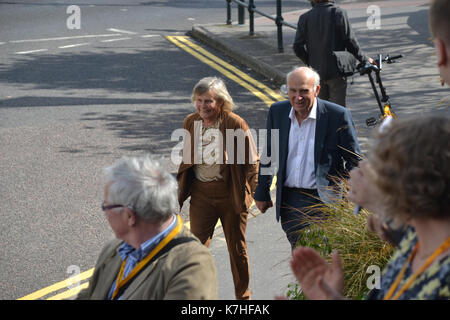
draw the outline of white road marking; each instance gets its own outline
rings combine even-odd
[[[132,39],[131,37],[127,37],[125,38],[121,38],[113,39],[103,40],[99,42],[105,42],[103,43],[110,42],[120,41]]]
[[[116,37],[117,33],[121,33],[133,35],[138,34],[135,32],[113,28],[110,28],[109,31],[116,32],[112,34],[101,34],[85,35],[65,37],[43,38],[33,39],[11,40],[7,43],[23,43],[34,42],[57,41],[73,40],[80,39],[93,38],[112,37]],[[62,46],[57,47],[60,49],[72,48],[77,47],[90,45],[92,43],[77,43],[79,44],[74,44]],[[28,54],[47,51],[50,49],[36,49],[38,50],[20,51],[14,53],[19,54]],[[123,38],[119,38],[104,40],[100,42],[111,42],[129,40],[133,38],[129,37],[125,37]],[[159,35],[143,35],[142,38],[157,37]],[[6,44],[6,42],[0,42],[0,45]]]
[[[140,37],[144,38],[157,37],[160,35],[143,35]]]
[[[80,44],[75,44],[63,46],[58,47],[58,48],[63,49],[68,48],[72,48],[81,46],[90,45],[90,43],[78,43]]]
[[[37,49],[39,50],[34,50],[26,51],[16,52],[16,54],[26,54],[39,52],[48,51],[48,49]]]
[[[118,29],[112,28],[110,28],[106,30],[119,33],[130,34],[138,34],[135,32],[133,32],[125,30]]]
[[[8,42],[10,43],[15,43],[34,42],[53,41],[69,40],[87,38],[106,37],[113,37],[118,35],[116,34],[100,34],[98,35],[88,35],[80,36],[62,37],[50,38],[36,39],[18,40],[14,40]]]

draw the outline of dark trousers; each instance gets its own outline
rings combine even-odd
[[[320,86],[321,86],[318,98],[325,100],[335,103],[344,107],[346,106],[346,97],[347,81],[346,77],[339,77],[337,78],[331,79],[324,81],[320,80]]]
[[[232,207],[227,186],[223,181],[203,182],[197,180],[191,185],[190,216],[190,231],[204,244],[208,247],[218,221],[220,219],[227,244],[230,260],[231,269],[235,288],[235,295],[237,299],[250,299],[251,295],[249,288],[250,271],[246,240],[245,235],[248,213],[244,212],[236,213]]]
[[[309,221],[305,221],[305,216],[317,216],[321,214],[319,210],[312,210],[311,206],[322,203],[319,197],[317,190],[313,189],[304,189],[283,187],[282,196],[282,200],[280,210],[280,215],[282,228],[286,234],[287,238],[291,245],[292,251],[296,246],[303,229],[310,225]]]

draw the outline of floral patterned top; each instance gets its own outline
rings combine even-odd
[[[417,277],[413,283],[399,298],[399,300],[446,300],[450,299],[450,254],[434,261],[422,274]],[[372,300],[382,300],[387,293],[408,259],[417,241],[417,235],[413,229],[409,229],[403,239],[400,243],[398,248],[384,270],[381,277],[381,290],[374,289],[369,292],[367,299]],[[402,280],[398,286],[396,292],[401,288],[412,274],[411,264],[409,264]]]

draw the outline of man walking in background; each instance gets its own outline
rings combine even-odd
[[[346,11],[336,6],[333,0],[312,0],[313,8],[300,16],[296,35],[293,47],[295,53],[306,65],[311,67],[319,73],[321,80],[319,98],[344,106],[346,106],[346,95],[347,81],[346,76],[341,74],[338,69],[336,62],[336,58],[332,55],[332,51],[347,51],[352,54],[355,58],[361,62],[369,61],[370,63],[375,64],[374,60],[364,55],[360,48],[349,21]]]

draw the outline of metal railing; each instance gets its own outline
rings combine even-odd
[[[277,26],[277,33],[278,49],[279,53],[284,53],[282,27],[283,25],[292,28],[296,30],[297,26],[291,23],[284,21],[282,15],[281,4],[281,0],[276,0],[276,16],[274,17],[268,14],[257,9],[254,3],[254,0],[248,0],[248,4],[244,1],[236,0],[226,0],[227,4],[227,20],[226,22],[229,26],[232,22],[231,15],[231,2],[237,3],[238,7],[238,24],[245,24],[245,13],[244,8],[247,8],[249,15],[249,35],[254,37],[254,14],[256,13],[269,19],[274,21]]]

